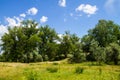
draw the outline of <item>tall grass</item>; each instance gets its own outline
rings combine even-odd
[[[47,64],[42,62],[43,63],[32,63],[32,65],[28,64],[18,63],[0,63],[0,80],[120,80],[120,66],[109,65],[97,66],[91,66],[89,67],[88,65],[89,63],[72,64],[68,64],[66,63],[67,64],[58,63],[60,64],[48,63]],[[6,66],[3,66],[4,65]]]
[[[80,67],[76,67],[75,69],[75,73],[80,74],[82,74],[84,70],[84,68]]]
[[[45,69],[51,73],[54,73],[58,71],[58,68],[56,67],[48,67]]]

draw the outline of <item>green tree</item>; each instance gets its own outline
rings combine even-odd
[[[120,60],[120,46],[119,45],[115,43],[111,43],[110,45],[106,47],[106,63],[114,62],[115,65],[117,65]]]
[[[104,48],[99,46],[97,41],[93,40],[91,42],[90,49],[91,53],[90,53],[93,59],[97,61],[100,66],[102,64],[100,63],[105,61],[105,52]]]
[[[73,56],[71,58],[71,62],[76,62],[77,63],[85,61],[85,55],[82,50],[81,47],[82,49],[80,39],[77,35],[73,34],[70,36],[71,43],[71,47],[70,52]]]
[[[18,62],[16,61],[23,62],[30,62],[33,55],[34,54],[30,54],[34,51],[32,50],[36,50],[39,42],[40,42],[40,39],[37,34],[38,31],[36,27],[37,27],[37,23],[33,21],[29,20],[25,21],[23,21],[21,25],[22,26],[17,27],[19,26],[11,28],[8,29],[8,33],[4,34],[2,38],[2,43],[3,41],[2,48],[4,52],[3,54],[5,57],[6,61],[13,61]]]
[[[51,28],[47,25],[46,26],[42,26],[39,28],[39,32],[38,35],[41,40],[41,42],[39,44],[39,54],[41,54],[44,60],[54,60],[56,55],[57,55],[57,43],[55,42],[58,38],[58,36],[55,30]]]
[[[104,47],[108,45],[113,42],[118,42],[119,37],[120,33],[120,26],[114,23],[113,21],[99,20],[98,24],[95,26],[95,28],[90,31],[89,30],[89,35],[93,37],[93,40],[94,38],[97,42],[98,40],[99,46]]]
[[[67,55],[70,54],[71,44],[70,37],[70,33],[69,32],[65,32],[64,36],[63,34],[63,40],[62,38],[61,43],[59,47],[59,50],[58,54],[59,52],[59,56],[62,60],[62,58],[67,58]]]

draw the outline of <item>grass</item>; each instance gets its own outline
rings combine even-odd
[[[75,73],[80,74],[82,74],[84,70],[84,68],[80,67],[76,67],[75,69]]]
[[[101,66],[97,66],[93,65],[95,66],[89,65],[92,63],[88,62],[77,64],[68,64],[64,62],[65,63],[59,62],[49,62],[33,63],[28,64],[22,63],[5,63],[1,62],[0,65],[0,80],[120,80],[120,66],[110,65],[105,65],[105,64]],[[82,72],[79,74],[74,73],[77,71],[78,72]],[[53,70],[53,72],[50,71]]]
[[[46,70],[52,73],[54,73],[58,71],[58,68],[54,67],[50,67],[46,68]]]

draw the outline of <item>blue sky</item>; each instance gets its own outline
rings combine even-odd
[[[74,33],[81,37],[86,34],[87,34],[87,31],[95,26],[100,19],[113,20],[115,23],[120,24],[120,0],[0,0],[0,36],[2,36],[6,31],[7,33],[7,26],[19,26],[20,22],[23,20],[29,19],[33,19],[40,23],[40,25],[46,25],[46,24],[55,29],[59,34],[63,34],[65,31],[69,31],[72,33]]]

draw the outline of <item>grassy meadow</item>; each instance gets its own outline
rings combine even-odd
[[[78,64],[69,64],[64,61],[60,61],[62,62],[48,62],[32,63],[27,64],[25,63],[12,63],[0,62],[0,80],[120,80],[120,66],[110,65],[103,64],[102,66],[96,66],[95,63],[87,62],[82,63]]]

